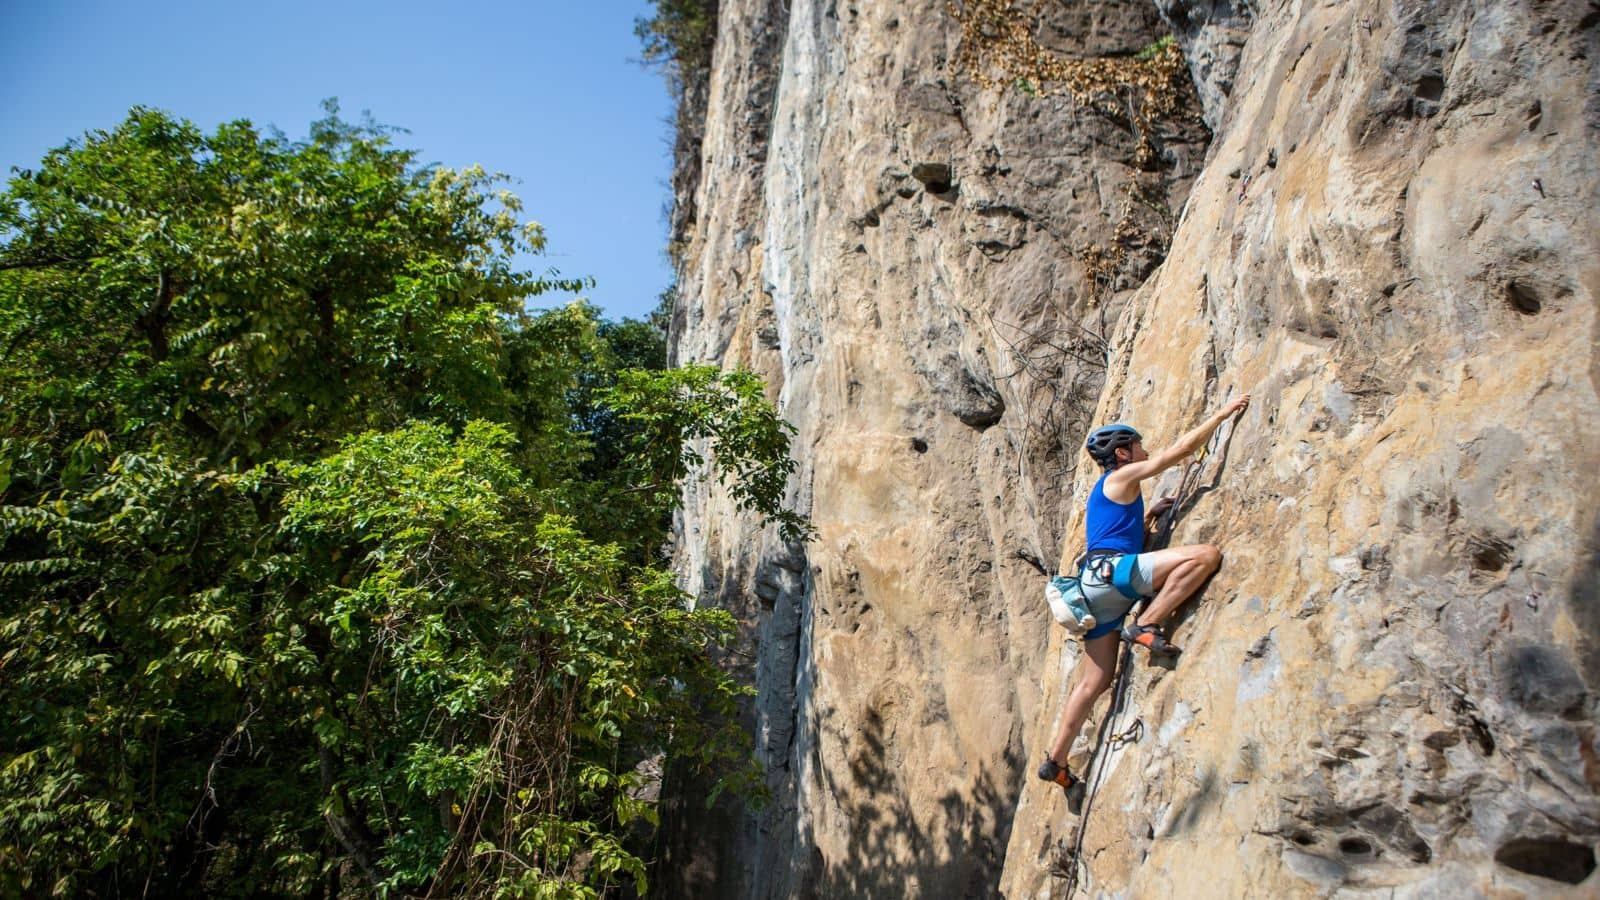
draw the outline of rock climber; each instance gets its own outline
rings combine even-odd
[[[1111,685],[1117,662],[1118,639],[1147,649],[1153,654],[1175,656],[1182,651],[1170,643],[1160,625],[1216,571],[1222,558],[1218,547],[1207,543],[1144,552],[1147,540],[1158,529],[1161,516],[1174,504],[1174,498],[1163,498],[1146,514],[1140,484],[1177,464],[1202,447],[1222,423],[1247,407],[1250,396],[1244,393],[1170,446],[1152,455],[1144,449],[1140,433],[1120,422],[1095,429],[1085,442],[1088,453],[1105,471],[1088,496],[1085,530],[1088,550],[1079,561],[1083,594],[1099,624],[1085,634],[1079,675],[1066,701],[1061,721],[1048,757],[1038,769],[1038,777],[1065,787],[1073,812],[1082,801],[1082,781],[1068,771],[1068,752],[1098,697]],[[1139,598],[1150,601],[1134,621],[1123,624],[1128,612]]]

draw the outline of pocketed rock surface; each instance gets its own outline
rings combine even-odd
[[[725,798],[707,810],[698,782],[669,778],[654,886],[668,895],[746,897],[1344,896],[1593,896],[1600,809],[1595,687],[1600,681],[1600,326],[1599,7],[1587,2],[1111,3],[1021,5],[1041,46],[1066,58],[1127,55],[1175,32],[1197,85],[1147,130],[1050,86],[985,87],[959,64],[963,27],[946,3],[723,0],[699,153],[682,187],[673,357],[760,371],[796,432],[792,500],[816,524],[815,540],[790,545],[709,483],[690,488],[677,531],[676,565],[697,602],[729,608],[742,626],[725,659],[756,689],[745,714],[773,798],[760,810]],[[1219,543],[1224,568],[1176,618],[1177,663],[1135,661],[1114,731],[1133,739],[1101,750],[1087,818],[1070,816],[1059,791],[1034,781],[1080,649],[1047,613],[1042,576],[1081,550],[1083,499],[1096,474],[1079,448],[1091,422],[1131,421],[1158,447],[1243,390],[1255,400],[1200,463],[1172,541]],[[1177,470],[1147,489],[1147,500],[1177,489]]]

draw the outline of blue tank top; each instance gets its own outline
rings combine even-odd
[[[1144,545],[1144,500],[1141,492],[1132,503],[1118,504],[1105,495],[1103,485],[1108,471],[1097,481],[1088,498],[1086,520],[1087,547],[1089,551],[1110,550],[1122,553],[1142,553]]]

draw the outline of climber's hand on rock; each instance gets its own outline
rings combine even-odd
[[[1145,514],[1145,529],[1147,533],[1154,533],[1160,524],[1160,519],[1174,506],[1176,498],[1171,496],[1160,498]]]
[[[1251,394],[1245,393],[1229,402],[1224,408],[1223,412],[1225,417],[1230,417],[1244,410],[1248,405],[1251,398]]]
[[[1147,522],[1153,522],[1173,507],[1177,499],[1172,496],[1166,496],[1157,501],[1147,512],[1146,517]]]

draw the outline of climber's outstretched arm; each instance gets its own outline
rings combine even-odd
[[[1177,464],[1202,447],[1218,427],[1226,420],[1247,407],[1251,396],[1247,393],[1234,399],[1198,426],[1185,434],[1175,443],[1151,455],[1145,460],[1130,462],[1115,469],[1107,478],[1107,489],[1120,495],[1130,493],[1132,488],[1145,479],[1156,475]]]

